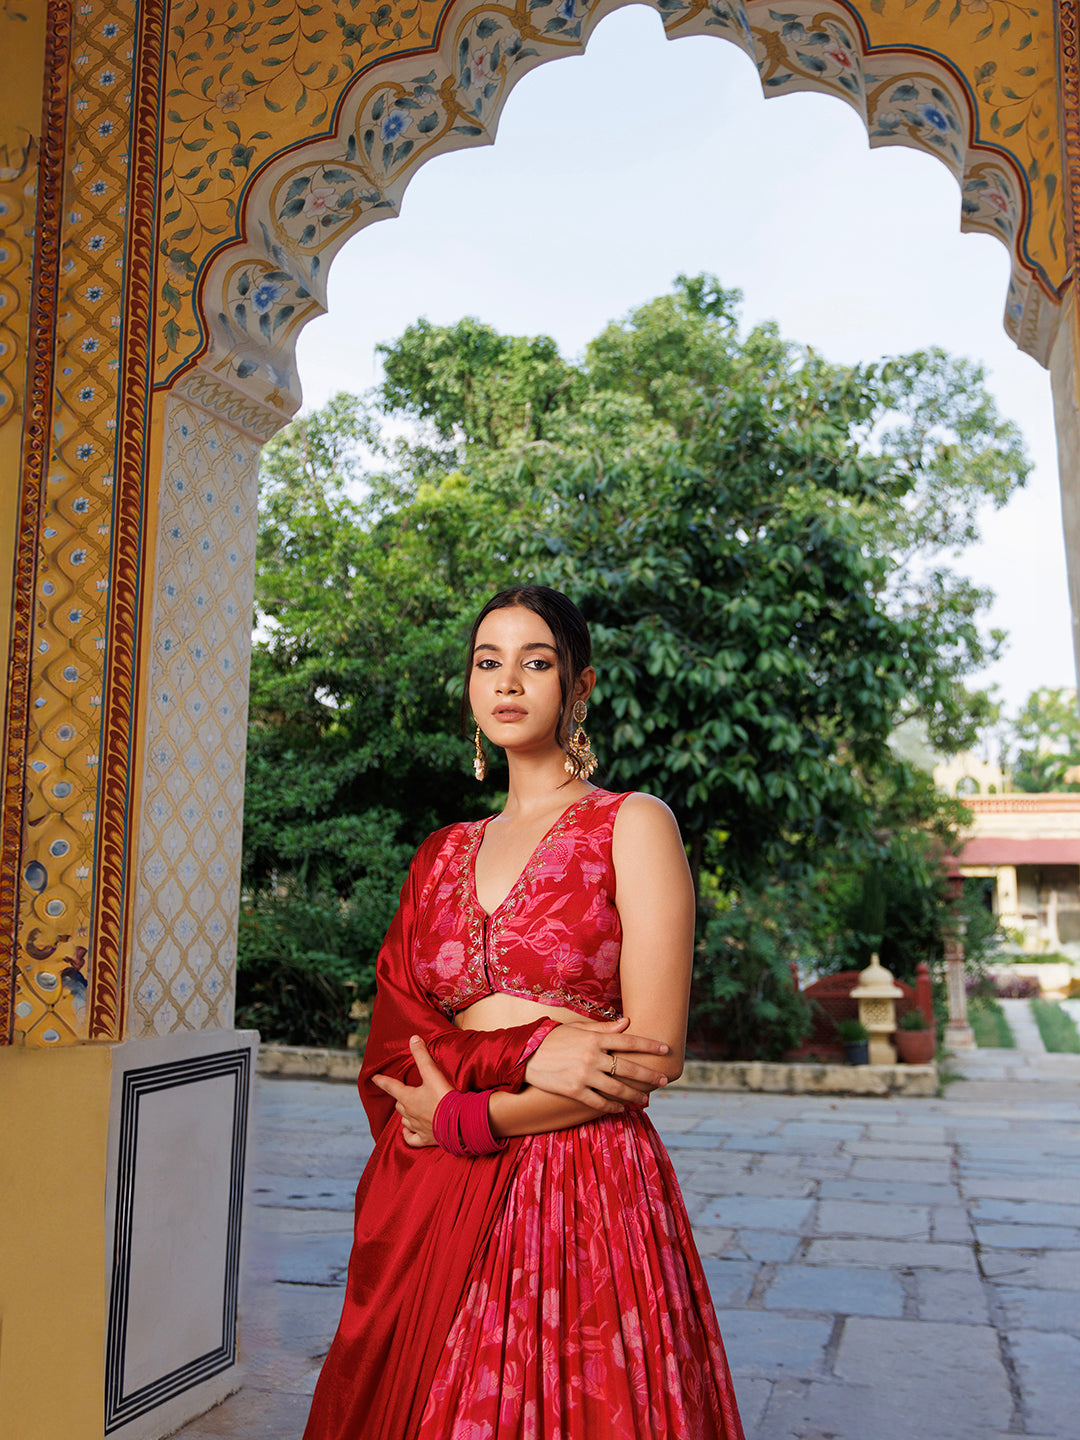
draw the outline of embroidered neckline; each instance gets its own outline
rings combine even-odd
[[[471,845],[465,861],[465,871],[467,878],[467,891],[471,904],[491,923],[513,902],[534,876],[545,851],[565,830],[578,811],[596,796],[610,794],[597,786],[566,808],[543,836],[528,858],[523,869],[505,897],[493,911],[487,912],[479,900],[476,889],[475,864],[487,825],[496,817],[491,815],[476,823]]]

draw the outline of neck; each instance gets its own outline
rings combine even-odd
[[[503,814],[510,818],[524,818],[550,810],[557,805],[565,809],[595,787],[579,779],[568,780],[564,767],[565,753],[556,746],[553,750],[541,755],[508,755],[509,776],[508,795]]]

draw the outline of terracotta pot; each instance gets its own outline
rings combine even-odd
[[[920,1030],[897,1030],[892,1037],[896,1048],[899,1060],[906,1064],[927,1064],[933,1061],[936,1051],[936,1029]]]

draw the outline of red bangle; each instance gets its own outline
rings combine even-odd
[[[432,1125],[434,1139],[439,1146],[450,1154],[465,1157],[475,1157],[495,1153],[506,1147],[507,1138],[496,1138],[492,1132],[487,1102],[492,1091],[474,1092],[449,1091],[439,1102],[434,1113]]]

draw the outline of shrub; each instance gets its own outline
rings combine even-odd
[[[319,885],[310,888],[292,878],[280,886],[248,894],[241,906],[238,946],[236,1023],[238,1027],[258,1029],[265,1040],[281,1043],[341,1047],[353,1027],[348,1013],[354,998],[365,999],[375,991],[375,957],[396,902],[396,892],[373,894],[362,883],[345,899]]]
[[[869,1038],[869,1034],[862,1022],[854,1018],[846,1018],[837,1022],[837,1032],[842,1044],[852,1044],[865,1043]]]
[[[1040,996],[1041,988],[1038,978],[1034,977],[1003,976],[999,978],[994,976],[994,993],[999,998],[1022,999],[1030,999]]]
[[[902,1030],[919,1032],[928,1030],[930,1026],[923,1012],[917,1007],[904,1013],[899,1019],[898,1028]]]
[[[770,887],[759,894],[712,901],[702,918],[691,993],[689,1044],[692,1053],[714,1058],[775,1060],[800,1044],[811,1028],[810,1005],[795,985],[790,967],[798,953],[800,937],[786,923],[787,908],[781,887]]]

